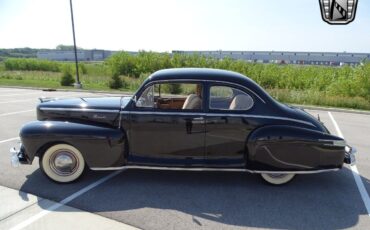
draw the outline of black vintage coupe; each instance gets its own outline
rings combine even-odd
[[[20,130],[21,146],[19,150],[11,149],[13,164],[31,164],[35,156],[38,156],[41,169],[51,179],[57,182],[64,183],[73,181],[80,177],[86,167],[95,170],[110,170],[128,168],[183,170],[209,170],[242,171],[261,174],[262,178],[273,184],[283,184],[289,182],[296,174],[326,172],[341,169],[344,163],[353,164],[355,150],[347,145],[343,139],[330,134],[327,128],[318,120],[303,110],[280,103],[267,94],[262,88],[249,78],[238,73],[222,70],[195,68],[159,70],[149,77],[132,97],[80,98],[57,100],[42,100],[37,107],[37,121],[28,123]]]

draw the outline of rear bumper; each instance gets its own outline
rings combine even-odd
[[[13,167],[17,167],[21,164],[31,164],[31,162],[27,157],[25,153],[24,147],[21,145],[18,151],[15,147],[14,147],[10,149],[11,159],[11,164]]]
[[[345,152],[344,163],[352,165],[354,165],[356,162],[355,154],[357,153],[357,150],[353,147],[347,145],[345,148]]]

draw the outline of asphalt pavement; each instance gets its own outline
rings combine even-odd
[[[17,145],[17,136],[22,125],[35,119],[35,107],[39,97],[58,97],[103,96],[102,94],[83,92],[46,92],[38,90],[0,88],[0,165],[0,186],[20,191],[14,199],[24,200],[35,199],[40,211],[49,210],[52,202],[69,206],[65,209],[60,208],[40,217],[37,221],[43,220],[47,223],[48,218],[56,218],[64,212],[75,213],[75,219],[80,218],[81,211],[101,216],[117,222],[144,229],[233,229],[256,228],[291,229],[342,229],[347,228],[370,229],[370,216],[365,204],[369,205],[366,195],[370,192],[370,115],[318,110],[308,110],[315,115],[319,114],[321,119],[332,133],[338,135],[338,128],[346,140],[358,149],[357,160],[360,182],[364,185],[364,191],[360,193],[358,181],[356,183],[352,167],[345,166],[342,170],[335,172],[297,176],[291,183],[283,186],[269,186],[258,175],[232,172],[207,172],[132,170],[121,171],[113,175],[111,171],[87,171],[81,179],[74,183],[62,185],[51,182],[40,171],[37,158],[32,165],[24,165],[17,168],[11,168],[9,148]],[[0,190],[0,205],[5,199]],[[39,216],[36,210],[33,216]],[[0,215],[0,227],[3,220]],[[337,128],[334,124],[333,119],[337,124]],[[44,202],[46,198],[49,202]],[[109,226],[109,222],[104,223]]]

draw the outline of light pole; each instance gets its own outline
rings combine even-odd
[[[75,36],[74,21],[73,13],[72,0],[70,0],[70,8],[71,14],[72,30],[73,34],[74,50],[75,57],[76,73],[76,83],[74,84],[75,88],[82,88],[82,85],[79,79],[78,61],[77,53],[77,49]]]

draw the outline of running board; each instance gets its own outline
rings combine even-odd
[[[213,171],[234,172],[245,172],[254,173],[283,174],[310,174],[328,172],[334,171],[338,171],[339,169],[340,168],[326,169],[318,170],[296,171],[269,171],[253,170],[243,169],[221,168],[189,168],[173,167],[169,167],[147,166],[139,166],[131,165],[133,166],[112,167],[98,168],[94,167],[89,169],[96,171],[115,170],[140,169],[149,170],[177,171]]]

